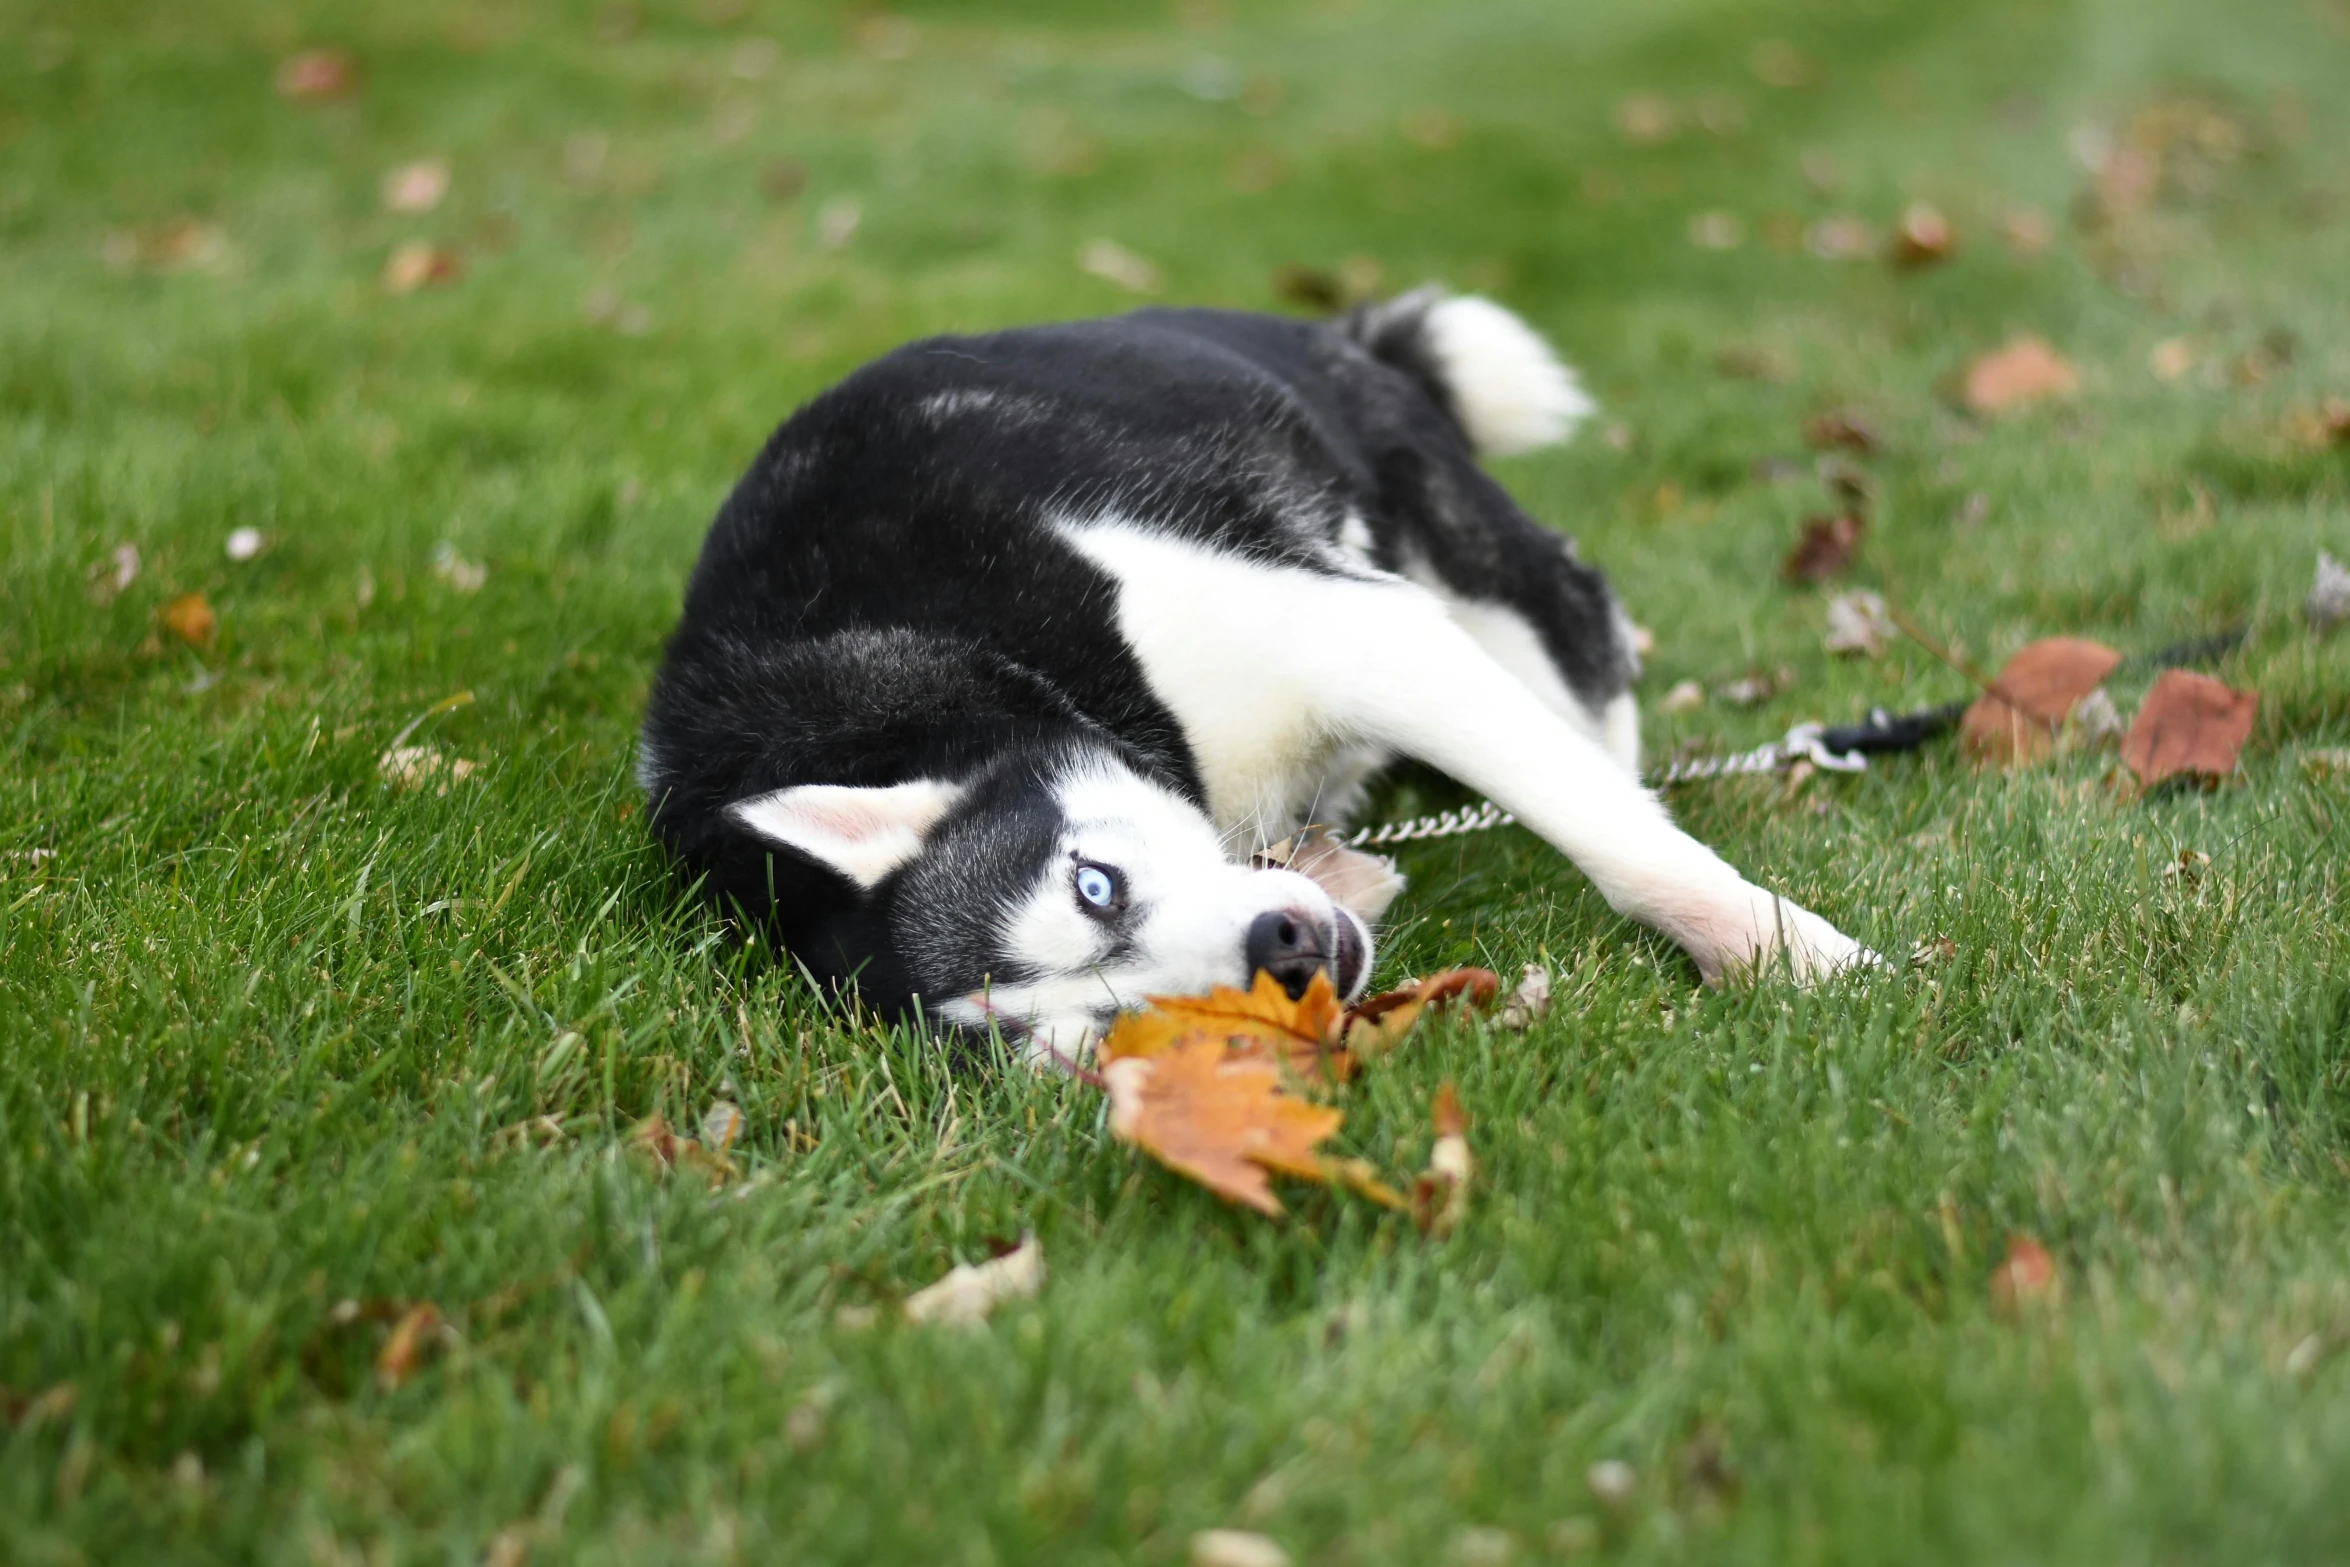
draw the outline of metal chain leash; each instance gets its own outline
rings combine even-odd
[[[1898,715],[1876,707],[1861,722],[1832,729],[1815,722],[1799,723],[1781,739],[1747,751],[1721,756],[1688,758],[1668,765],[1645,780],[1653,787],[1775,772],[1804,760],[1829,772],[1854,773],[1866,770],[1868,753],[1913,750],[1956,726],[1970,702],[1961,700]],[[1349,848],[1368,848],[1471,834],[1514,823],[1514,816],[1488,800],[1471,807],[1366,827],[1339,841]],[[2225,633],[2181,642],[2124,660],[2124,667],[2169,668],[2199,663],[2225,655],[2243,644],[2248,628],[2240,626]]]
[[[1823,770],[1848,773],[1866,770],[1867,758],[1860,750],[1832,751],[1822,742],[1827,729],[1816,722],[1796,725],[1783,739],[1750,750],[1722,756],[1688,758],[1670,764],[1647,779],[1653,788],[1724,777],[1772,773],[1807,760]],[[1486,799],[1473,806],[1362,828],[1342,841],[1350,848],[1367,848],[1460,836],[1515,823],[1515,816]]]

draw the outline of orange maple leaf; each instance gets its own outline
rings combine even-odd
[[[1324,1174],[1314,1149],[1340,1127],[1343,1113],[1288,1094],[1282,1087],[1280,1067],[1265,1059],[1235,1055],[1223,1038],[1193,1032],[1148,1055],[1126,1055],[1109,1061],[1103,1073],[1110,1097],[1112,1135],[1141,1147],[1165,1164],[1230,1200],[1278,1218],[1285,1210],[1269,1188],[1269,1170],[1318,1181]]]
[[[1249,991],[1217,986],[1207,995],[1150,997],[1148,1010],[1123,1015],[1098,1047],[1102,1061],[1161,1055],[1194,1036],[1211,1037],[1228,1045],[1232,1053],[1244,1058],[1277,1060],[1303,1075],[1319,1075],[1339,1038],[1342,1010],[1327,974],[1317,974],[1301,997],[1293,1001],[1271,975],[1259,971]],[[1351,1062],[1333,1062],[1329,1077],[1344,1077],[1351,1069]]]

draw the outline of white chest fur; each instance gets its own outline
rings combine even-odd
[[[1114,519],[1064,525],[1065,538],[1119,583],[1118,628],[1141,662],[1154,694],[1171,709],[1187,735],[1218,826],[1226,832],[1279,838],[1309,819],[1326,819],[1351,803],[1340,798],[1384,758],[1335,726],[1335,695],[1353,675],[1338,627],[1374,626],[1400,595],[1420,591],[1400,579],[1383,575],[1348,578],[1264,564]]]

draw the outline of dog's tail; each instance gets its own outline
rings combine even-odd
[[[1541,336],[1514,314],[1484,297],[1449,294],[1431,285],[1352,311],[1339,322],[1342,330],[1375,357],[1413,375],[1454,420],[1479,455],[1508,455],[1562,442],[1596,409],[1575,375]]]

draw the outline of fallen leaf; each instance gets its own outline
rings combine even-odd
[[[1349,1051],[1359,1060],[1379,1055],[1394,1047],[1428,1013],[1458,1001],[1475,1010],[1490,1005],[1499,991],[1499,976],[1484,968],[1465,967],[1445,970],[1394,990],[1370,997],[1347,1010],[1342,1037]]]
[[[1766,671],[1758,670],[1719,686],[1716,693],[1724,701],[1736,707],[1758,706],[1776,696],[1792,683],[1792,673],[1784,668]]]
[[[1323,1178],[1314,1150],[1340,1126],[1343,1113],[1302,1099],[1282,1089],[1280,1068],[1262,1059],[1233,1056],[1222,1038],[1193,1033],[1156,1054],[1113,1059],[1102,1069],[1111,1102],[1111,1132],[1223,1197],[1278,1218],[1285,1210],[1269,1188],[1268,1170],[1312,1180]]]
[[[1413,1190],[1413,1218],[1423,1233],[1441,1238],[1451,1233],[1466,1212],[1468,1187],[1473,1173],[1473,1163],[1466,1140],[1467,1120],[1450,1081],[1441,1086],[1430,1107],[1437,1134],[1426,1169],[1415,1179]]]
[[[2108,691],[2102,685],[2076,703],[2063,735],[2069,749],[2081,750],[2092,749],[2118,742],[2126,731],[2127,726]]]
[[[1840,449],[1863,455],[1872,455],[1882,448],[1882,439],[1873,421],[1862,412],[1852,409],[1835,409],[1822,414],[1805,425],[1804,436],[1807,444],[1821,450]]]
[[[378,759],[378,769],[385,782],[400,790],[411,790],[437,781],[437,793],[447,795],[451,783],[464,780],[478,772],[478,763],[464,758],[448,759],[435,748],[428,746],[398,746],[386,750]]]
[[[1840,215],[1815,220],[1804,232],[1805,248],[1817,258],[1832,261],[1860,260],[1874,254],[1877,248],[1876,232],[1864,221],[1855,217]]]
[[[103,560],[93,565],[88,573],[92,596],[102,602],[110,601],[129,588],[141,575],[142,561],[137,545],[128,542],[115,546]]]
[[[1586,1485],[1596,1499],[1612,1509],[1624,1507],[1632,1500],[1637,1490],[1638,1476],[1634,1467],[1618,1458],[1595,1461],[1585,1472]]]
[[[0,1385],[0,1415],[4,1415],[9,1424],[21,1430],[30,1431],[43,1424],[57,1421],[70,1414],[78,1402],[78,1386],[71,1382],[60,1382],[35,1395],[20,1396]]]
[[[1323,1075],[1339,1080],[1353,1071],[1353,1061],[1338,1049],[1345,1019],[1328,975],[1317,974],[1301,997],[1293,1001],[1273,976],[1260,970],[1248,991],[1218,986],[1204,996],[1150,997],[1147,1009],[1122,1014],[1100,1044],[1098,1054],[1104,1062],[1161,1055],[1196,1037],[1209,1039],[1235,1058],[1274,1061],[1301,1075]]]
[[[395,1391],[409,1379],[423,1357],[437,1340],[442,1321],[440,1310],[430,1302],[418,1302],[409,1306],[402,1312],[376,1358],[375,1368],[378,1384],[385,1391]]]
[[[1323,269],[1291,262],[1276,269],[1272,282],[1274,296],[1285,303],[1324,313],[1334,313],[1343,308],[1346,301],[1346,292],[1339,277]]]
[[[1873,658],[1879,656],[1898,633],[1882,596],[1869,590],[1857,590],[1832,597],[1825,608],[1826,628],[1823,643],[1825,650],[1832,655],[1864,655]]]
[[[217,632],[217,617],[206,595],[198,590],[179,595],[167,603],[159,613],[163,627],[184,642],[197,647],[209,646]]]
[[[957,1265],[938,1281],[907,1297],[903,1308],[908,1321],[973,1326],[983,1323],[998,1306],[1009,1301],[1035,1297],[1046,1279],[1041,1244],[1031,1233],[1009,1252],[984,1263]]]
[[[397,165],[383,176],[381,191],[382,205],[391,212],[414,215],[430,212],[441,204],[450,187],[450,167],[446,159],[428,158]]]
[[[1629,96],[1619,101],[1614,110],[1613,121],[1620,135],[1628,142],[1637,146],[1656,145],[1671,139],[1679,129],[1678,114],[1669,100],[1653,93],[1641,93]]]
[[[631,1143],[664,1171],[683,1168],[702,1173],[713,1188],[723,1185],[739,1173],[723,1147],[712,1148],[693,1138],[679,1136],[662,1115],[656,1111],[638,1123],[631,1131]]]
[[[1266,1535],[1249,1531],[1219,1528],[1199,1531],[1190,1537],[1187,1558],[1189,1567],[1290,1567],[1290,1557],[1284,1549]]]
[[[1749,66],[1756,79],[1768,86],[1781,89],[1796,89],[1813,85],[1819,80],[1819,71],[1813,61],[1794,45],[1780,39],[1766,38],[1756,42],[1749,51]]]
[[[1854,512],[1812,515],[1804,520],[1801,536],[1782,564],[1782,576],[1790,582],[1817,583],[1847,571],[1867,530],[1866,520]]]
[[[762,193],[771,200],[784,203],[794,200],[806,190],[808,179],[807,166],[795,159],[773,159],[763,165],[758,179]]]
[[[1908,958],[1909,967],[1928,968],[1938,966],[1954,957],[1957,951],[1956,943],[1949,937],[1936,937],[1921,941],[1914,946]]]
[[[2350,617],[2350,569],[2321,549],[2318,558],[2314,583],[2305,600],[2305,616],[2314,630],[2323,634]],[[134,553],[132,575],[137,574]]]
[[[1137,294],[1155,294],[1164,290],[1164,276],[1156,265],[1132,251],[1108,239],[1098,239],[1087,243],[1079,253],[1079,265],[1083,271]]]
[[[2054,225],[2044,211],[2031,205],[2016,205],[2004,210],[1996,225],[1996,232],[2009,251],[2019,258],[2028,259],[2044,253],[2054,241]]]
[[[1378,919],[1407,884],[1391,859],[1351,848],[1323,828],[1309,827],[1254,857],[1252,863],[1288,868],[1316,882],[1334,901],[1368,923]]]
[[[2222,778],[2236,771],[2242,746],[2249,737],[2258,705],[2258,695],[2236,691],[2217,680],[2188,670],[2166,670],[2148,694],[2122,743],[2122,760],[2148,787],[2180,774]]]
[[[411,294],[423,288],[442,285],[455,280],[462,272],[462,263],[455,252],[427,241],[416,240],[402,243],[388,257],[379,278],[380,285],[386,293],[396,297]]]
[[[2080,638],[2050,638],[2029,644],[2006,663],[1985,693],[1967,708],[1959,730],[1963,748],[1980,763],[2006,765],[2039,760],[2049,754],[2059,728],[2073,715],[2077,706],[2121,665],[2121,654],[2100,644]]]
[[[700,1128],[700,1141],[719,1155],[724,1156],[738,1139],[744,1124],[744,1116],[739,1107],[727,1100],[718,1100],[704,1113]]]
[[[282,97],[295,102],[319,102],[340,99],[353,93],[359,85],[358,67],[352,56],[343,50],[332,48],[317,48],[298,52],[282,61],[275,75],[276,90]]]
[[[444,540],[436,546],[433,557],[433,573],[459,592],[469,594],[479,591],[486,582],[486,566],[463,558],[451,542]]]
[[[2193,340],[2183,337],[2171,337],[2157,342],[2149,354],[2149,368],[2158,379],[2166,383],[2175,383],[2184,378],[2195,366],[2198,356]]]
[[[1684,679],[1670,688],[1658,704],[1659,710],[1666,713],[1677,714],[1692,711],[1702,706],[1705,700],[1705,689],[1698,681]]]
[[[1494,1018],[1495,1027],[1512,1031],[1523,1031],[1548,1012],[1552,1000],[1553,984],[1551,973],[1542,965],[1528,964],[1523,967],[1521,980]]]
[[[1715,368],[1722,374],[1733,378],[1777,384],[1791,381],[1796,373],[1796,366],[1785,354],[1754,345],[1733,345],[1719,350],[1714,357]]]
[[[2076,369],[2040,337],[2025,335],[1970,361],[1963,378],[1963,402],[1968,409],[1979,414],[1993,414],[2053,397],[2072,397],[2079,389],[2079,378]]]
[[[1895,227],[1889,251],[1890,260],[1899,268],[1914,269],[1939,263],[1951,255],[1956,245],[1955,232],[1946,217],[1930,204],[1919,202],[1906,207]]]
[[[1709,210],[1693,215],[1688,224],[1689,240],[1698,248],[1717,251],[1726,251],[1738,248],[1745,240],[1745,224],[1736,214],[1721,210]]]
[[[2048,1299],[2058,1284],[2053,1258],[2043,1245],[2030,1236],[2016,1235],[2009,1238],[2005,1256],[1992,1275],[1989,1287],[1994,1306],[2010,1314]]]
[[[2302,769],[2313,778],[2350,778],[2350,748],[2335,747],[2311,750],[2304,753],[2300,758]]]
[[[1369,1161],[1359,1158],[1323,1160],[1323,1177],[1326,1184],[1347,1189],[1395,1211],[1410,1211],[1411,1198],[1388,1184]]]

